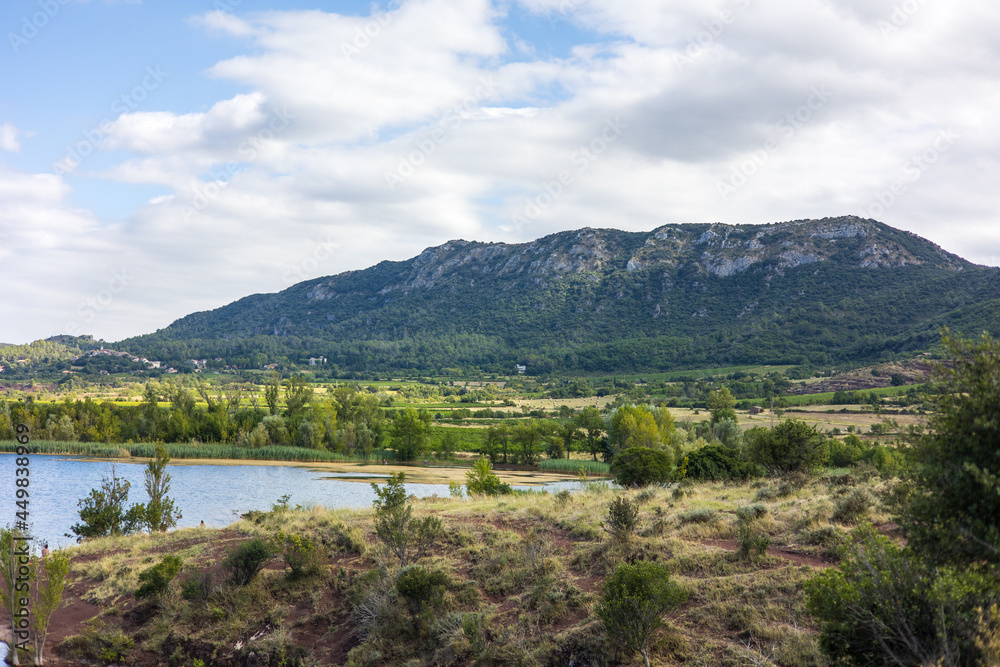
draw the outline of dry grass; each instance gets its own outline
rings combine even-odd
[[[381,556],[368,510],[329,510],[319,507],[274,512],[233,524],[226,533],[229,544],[252,536],[269,537],[279,531],[311,537],[321,548],[325,565],[320,573],[303,581],[290,581],[276,564],[243,590],[218,585],[206,603],[182,601],[176,590],[142,632],[141,646],[155,653],[171,634],[216,651],[267,644],[270,656],[300,646],[315,664],[468,664],[476,656],[488,656],[487,664],[541,664],[588,655],[629,662],[604,643],[603,630],[593,613],[604,579],[618,563],[640,559],[662,561],[690,594],[690,601],[669,619],[668,629],[655,638],[650,654],[655,665],[724,665],[779,664],[792,667],[824,664],[817,649],[816,631],[804,609],[803,585],[823,563],[845,529],[831,518],[848,496],[871,500],[866,516],[877,522],[885,519],[880,481],[837,484],[831,479],[814,479],[784,497],[758,501],[758,490],[779,484],[779,479],[743,485],[705,484],[691,486],[680,499],[668,488],[614,492],[606,483],[589,484],[568,498],[539,493],[492,498],[413,500],[415,516],[433,514],[442,519],[446,532],[421,566],[445,573],[448,584],[440,605],[419,618],[406,611],[395,592],[396,567]],[[81,558],[73,573],[90,584],[88,600],[123,601],[136,586],[138,572],[175,550],[191,568],[206,570],[219,560],[225,546],[217,542],[223,532],[189,529],[162,535],[95,541],[73,549]],[[636,534],[628,540],[612,540],[602,528],[612,499],[622,494],[640,506]],[[740,558],[735,543],[738,512],[771,538],[771,549],[758,558]]]

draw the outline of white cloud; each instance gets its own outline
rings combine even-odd
[[[924,236],[975,261],[1000,264],[1000,232],[995,231],[1000,123],[993,111],[1000,102],[995,68],[1000,8],[976,2],[918,3],[919,10],[900,16],[891,0],[816,0],[800,3],[771,0],[634,0],[521,0],[521,5],[552,18],[556,38],[563,20],[593,34],[563,58],[544,58],[507,32],[501,6],[484,0],[411,0],[395,10],[361,18],[318,11],[212,12],[195,19],[196,29],[244,39],[247,52],[211,66],[207,75],[242,85],[247,90],[197,113],[147,111],[119,116],[101,147],[129,154],[99,176],[129,183],[165,185],[173,194],[152,198],[123,223],[107,225],[63,206],[67,186],[57,178],[0,171],[0,203],[11,226],[20,214],[37,222],[37,236],[8,236],[0,251],[17,241],[45,256],[49,275],[28,288],[41,301],[55,283],[92,293],[121,265],[141,267],[141,275],[115,301],[129,312],[106,309],[91,330],[110,339],[152,330],[190,312],[218,306],[250,293],[278,290],[302,279],[404,258],[452,237],[518,241],[584,225],[644,230],[669,222],[763,222],[853,213],[872,216]],[[913,160],[933,149],[936,136],[949,130],[958,137],[913,174]],[[306,261],[319,246],[337,250],[321,262]],[[0,149],[17,144],[4,130],[0,125]],[[896,180],[905,187],[878,210]],[[538,215],[515,221],[533,202]],[[609,121],[622,128],[606,139]],[[554,187],[563,171],[572,182]]]
[[[21,146],[18,137],[20,133],[14,126],[8,123],[4,123],[0,125],[0,150],[14,152],[18,152]]]

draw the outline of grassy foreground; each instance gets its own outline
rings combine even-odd
[[[620,561],[649,560],[663,562],[689,594],[688,603],[668,616],[667,627],[652,640],[650,656],[655,665],[823,665],[813,622],[804,610],[803,582],[834,561],[835,545],[846,527],[864,518],[882,526],[888,521],[878,500],[888,489],[880,479],[833,472],[819,479],[775,479],[740,485],[711,484],[620,492],[599,481],[574,494],[532,493],[498,498],[413,500],[414,515],[440,517],[445,532],[420,564],[446,574],[445,591],[431,613],[412,610],[395,591],[400,568],[375,537],[372,510],[278,509],[239,521],[224,530],[186,529],[160,535],[102,539],[70,548],[72,581],[68,605],[54,614],[49,654],[64,660],[91,659],[103,664],[240,665],[300,665],[571,665],[641,664],[641,659],[611,646],[594,611],[605,579]],[[233,547],[254,537],[273,538],[280,533],[308,538],[317,545],[312,567],[296,578],[278,556],[247,586],[226,585],[222,561]],[[182,571],[159,601],[137,603],[133,596],[142,573],[170,553],[183,559]],[[640,503],[637,531],[629,540],[615,539],[602,528],[610,502],[620,494]],[[741,554],[738,547],[737,516],[755,515],[754,527],[771,538],[766,552]]]

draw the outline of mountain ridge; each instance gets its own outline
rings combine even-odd
[[[250,295],[218,309],[189,314],[156,333],[127,340],[132,347],[146,348],[195,341],[236,341],[266,337],[279,348],[301,348],[338,359],[352,369],[364,365],[362,342],[393,346],[428,338],[464,340],[470,349],[456,356],[457,364],[500,368],[531,356],[547,358],[546,368],[581,368],[579,354],[629,341],[654,338],[673,353],[653,350],[648,366],[716,360],[731,364],[756,337],[766,344],[751,354],[752,362],[790,356],[803,363],[825,363],[824,358],[871,357],[873,335],[882,352],[899,353],[926,344],[926,331],[913,338],[922,323],[1000,296],[1000,269],[977,266],[916,235],[870,219],[846,216],[760,225],[712,223],[666,224],[648,232],[585,228],[551,234],[529,242],[515,244],[457,239],[427,249],[405,261],[383,261],[369,268],[306,280],[275,293]],[[435,368],[445,362],[434,354],[422,361],[410,358],[404,366]],[[717,339],[704,354],[690,355],[691,345],[710,336]],[[481,343],[486,357],[471,350]],[[635,358],[630,367],[644,364]]]

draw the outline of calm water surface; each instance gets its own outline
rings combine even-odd
[[[267,510],[284,494],[291,495],[290,504],[359,508],[370,507],[375,495],[369,484],[335,479],[330,477],[367,477],[366,473],[343,473],[284,466],[254,465],[172,465],[167,467],[171,478],[170,496],[183,514],[177,527],[197,527],[203,520],[208,527],[221,528],[238,519],[240,514],[252,509]],[[30,506],[33,534],[41,543],[48,541],[51,549],[72,544],[76,541],[63,535],[79,520],[78,501],[100,486],[102,477],[110,477],[110,463],[49,455],[31,455],[30,460]],[[13,525],[16,511],[14,478],[15,454],[0,454],[0,526]],[[131,482],[129,503],[145,503],[148,499],[144,486],[144,463],[115,463],[116,475]],[[418,497],[449,494],[447,486],[442,484],[408,484],[407,492]],[[565,481],[544,486],[551,491],[577,488],[577,481]]]

